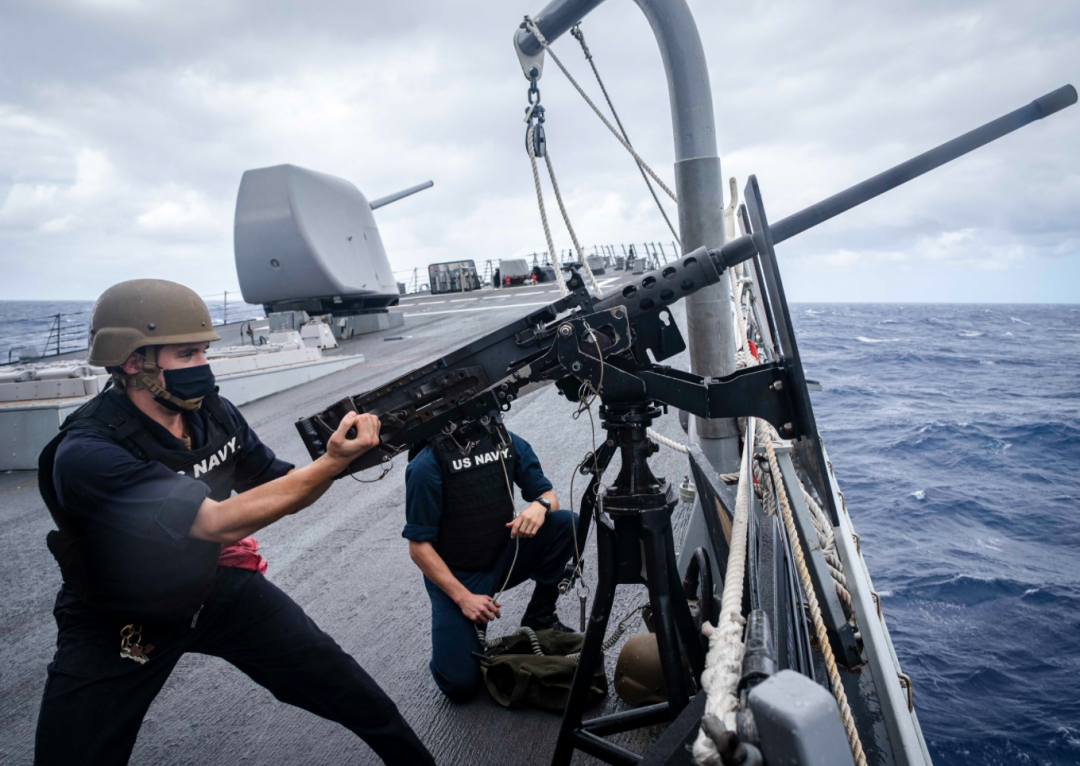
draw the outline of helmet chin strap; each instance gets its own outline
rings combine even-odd
[[[145,388],[157,399],[168,402],[182,410],[193,411],[200,409],[204,397],[198,397],[191,399],[181,399],[170,394],[158,381],[158,376],[160,369],[156,362],[156,347],[147,345],[141,370],[129,379],[129,387],[133,389]]]

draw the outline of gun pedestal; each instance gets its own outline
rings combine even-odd
[[[601,738],[608,735],[674,719],[686,707],[704,669],[705,654],[703,639],[690,612],[677,571],[671,520],[677,501],[673,486],[653,475],[647,461],[658,447],[647,438],[646,430],[661,412],[653,402],[602,404],[599,415],[610,441],[615,443],[623,456],[621,470],[597,509],[597,590],[552,762],[556,766],[569,763],[576,748],[610,764],[638,763],[640,756]],[[619,584],[647,584],[660,657],[668,698],[667,702],[583,721],[591,680],[601,654],[616,590]],[[681,653],[686,653],[694,678],[686,678]]]

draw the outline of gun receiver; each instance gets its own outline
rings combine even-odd
[[[595,299],[574,271],[568,296],[372,391],[345,398],[316,415],[298,420],[297,429],[313,459],[324,453],[326,440],[347,411],[368,412],[381,418],[381,444],[353,462],[350,472],[375,466],[465,418],[480,418],[509,409],[515,399],[552,381],[573,401],[585,384],[610,402],[652,400],[707,418],[757,416],[773,424],[784,438],[792,439],[821,497],[831,499],[818,434],[775,254],[775,245],[1015,130],[1076,103],[1077,91],[1069,84],[1017,110],[770,225],[755,175],[747,181],[742,219],[749,232],[718,249],[700,248],[616,291]],[[720,279],[726,268],[753,259],[758,276],[776,360],[716,380],[658,365],[686,348],[668,307]],[[836,524],[835,508],[828,508]]]

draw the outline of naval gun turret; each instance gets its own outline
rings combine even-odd
[[[348,180],[288,164],[245,171],[238,193],[234,230],[234,249],[238,279],[245,302],[263,305],[268,316],[282,314],[333,315],[335,333],[343,337],[401,325],[401,314],[390,314],[386,309],[399,303],[399,291],[372,211],[434,185],[430,181],[369,202],[363,193]]]

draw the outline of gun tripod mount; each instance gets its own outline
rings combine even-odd
[[[688,705],[692,689],[698,687],[705,662],[704,640],[695,623],[678,576],[670,517],[677,503],[674,486],[652,474],[647,460],[659,447],[647,437],[646,430],[662,412],[653,401],[628,403],[602,403],[599,419],[608,434],[608,445],[616,444],[623,460],[619,474],[596,510],[596,525],[598,581],[593,605],[552,762],[554,766],[569,764],[575,748],[611,764],[637,763],[641,756],[605,740],[603,736],[672,720]],[[591,680],[601,654],[616,588],[620,584],[647,584],[661,664],[669,701],[583,721]],[[686,678],[682,657],[685,650],[693,678]]]

